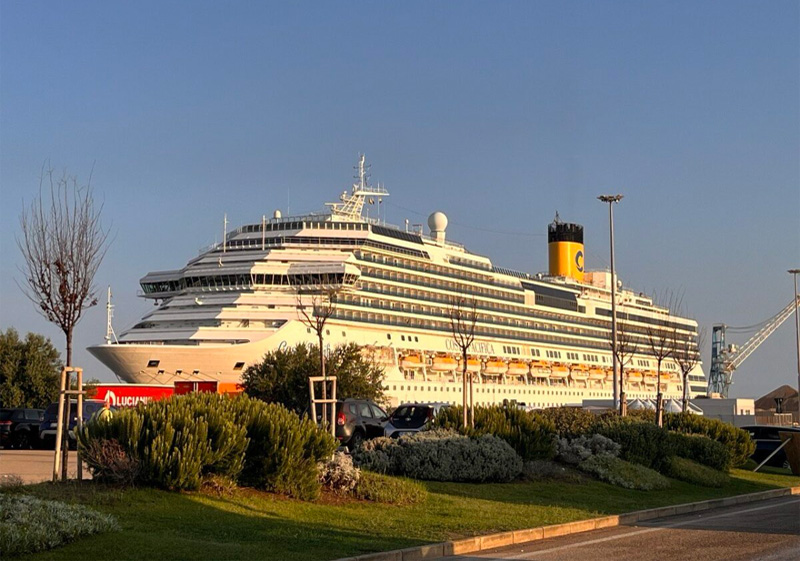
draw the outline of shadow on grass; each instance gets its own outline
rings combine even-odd
[[[102,552],[105,558],[124,560],[152,559],[158,561],[194,559],[301,560],[324,560],[422,544],[425,540],[379,535],[353,527],[343,527],[341,517],[325,505],[304,502],[243,489],[230,498],[186,493],[176,493],[147,489],[131,489],[95,488],[91,485],[39,485],[28,487],[25,493],[48,499],[82,503],[112,515],[118,520],[121,531],[87,537],[60,548],[21,558],[35,560],[84,560],[95,558]]]

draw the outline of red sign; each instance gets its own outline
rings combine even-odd
[[[126,384],[101,384],[95,387],[95,393],[88,397],[109,402],[110,406],[115,407],[133,407],[140,403],[170,397],[174,392],[174,386],[135,384]]]
[[[182,395],[195,392],[206,393],[216,393],[218,389],[218,383],[215,381],[203,381],[199,382],[191,381],[176,381],[174,385],[175,393],[177,395]]]

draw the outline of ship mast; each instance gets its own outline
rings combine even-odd
[[[331,207],[331,213],[332,217],[343,220],[361,221],[363,207],[365,203],[374,204],[374,199],[370,196],[378,196],[378,202],[382,202],[382,197],[389,195],[389,192],[381,186],[375,187],[368,184],[369,176],[367,172],[370,166],[365,164],[365,154],[359,154],[359,163],[354,169],[358,169],[358,175],[354,176],[357,182],[353,184],[351,193],[344,191],[340,197],[341,202],[335,203],[326,203],[326,206]]]
[[[107,303],[106,307],[107,311],[107,328],[105,338],[106,344],[111,344],[112,339],[113,337],[114,343],[118,343],[118,341],[112,325],[113,311],[114,307],[111,302],[112,296],[111,288],[109,284],[107,292]]]

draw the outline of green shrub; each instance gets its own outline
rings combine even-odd
[[[327,432],[319,429],[314,422],[307,418],[300,419],[297,415],[278,404],[268,404],[242,396],[242,414],[249,440],[243,469],[240,478],[242,483],[272,491],[283,493],[305,500],[312,500],[318,497],[320,492],[317,464],[330,456],[337,446],[335,439]]]
[[[609,438],[621,446],[619,457],[623,460],[639,464],[645,467],[658,470],[668,457],[672,455],[671,444],[668,431],[661,429],[653,424],[623,417],[617,417],[616,420],[607,419],[596,427],[597,433]]]
[[[485,434],[492,434],[506,441],[520,456],[525,461],[540,459],[545,460],[552,459],[555,455],[554,424],[536,413],[531,413],[515,407],[489,406],[478,406],[474,408],[475,420],[475,428],[464,430],[463,423],[463,407],[443,408],[435,420],[435,426],[445,429],[456,430],[470,436],[476,437]]]
[[[546,409],[536,412],[541,419],[553,423],[553,427],[557,435],[562,438],[572,439],[593,432],[596,420],[595,415],[585,409],[574,407],[559,407]]]
[[[591,436],[583,436],[577,437],[571,440],[564,438],[559,439],[557,446],[557,459],[564,463],[572,465],[577,465],[591,456],[601,454],[606,454],[614,456],[618,456],[621,450],[621,446],[609,438],[599,434],[594,434]]]
[[[111,516],[99,513],[84,506],[67,504],[54,501],[46,501],[23,495],[0,494],[0,550],[4,559],[54,548],[70,542],[80,537],[117,529],[116,522]]]
[[[119,443],[116,439],[104,439],[100,438],[89,441],[82,449],[82,460],[90,466],[94,480],[101,482],[122,485],[133,485],[139,477],[140,471],[140,463],[138,459],[130,455]]]
[[[596,477],[601,480],[620,487],[638,490],[648,491],[668,488],[670,484],[667,478],[655,471],[646,467],[625,461],[608,454],[593,455],[579,465],[579,469]]]
[[[755,449],[755,444],[751,439],[748,432],[716,419],[711,419],[701,416],[685,413],[678,414],[666,414],[664,418],[664,428],[680,433],[702,435],[721,443],[727,447],[730,455],[730,465],[735,468],[745,464]]]
[[[690,460],[719,471],[727,471],[730,467],[731,459],[729,450],[724,444],[703,435],[695,435],[670,432],[669,437],[671,442],[670,449],[677,456]]]
[[[352,492],[353,496],[359,499],[383,503],[403,505],[424,502],[428,495],[427,490],[420,484],[411,480],[364,471]]]
[[[461,482],[509,481],[518,476],[522,468],[522,461],[510,445],[498,437],[488,434],[477,437],[468,437],[452,431],[439,429],[421,432],[397,439],[381,438],[366,442],[354,455],[354,461],[359,467],[379,472],[427,480]]]
[[[231,397],[214,394],[197,393],[139,405],[135,408],[116,412],[109,421],[99,420],[87,423],[79,433],[79,443],[83,450],[91,451],[107,445],[101,442],[116,441],[128,457],[138,462],[137,483],[172,489],[198,489],[205,475],[217,475],[258,487],[306,499],[318,497],[317,463],[331,454],[336,445],[334,439],[307,419],[303,420],[280,405],[266,403],[244,396]],[[100,454],[90,454],[87,460],[90,470],[102,476],[114,467]]]
[[[690,483],[707,487],[713,487],[718,488],[726,486],[730,480],[728,474],[685,458],[674,456],[666,461],[664,466],[662,472],[669,477]]]

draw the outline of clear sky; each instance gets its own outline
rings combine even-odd
[[[608,267],[608,214],[596,195],[621,192],[626,198],[615,208],[618,274],[626,285],[649,294],[680,293],[688,312],[710,333],[711,324],[752,325],[774,315],[792,299],[792,281],[786,270],[800,265],[800,5],[797,1],[743,2],[198,2],[22,2],[0,0],[0,327],[44,332],[63,350],[63,337],[39,315],[18,289],[20,254],[15,244],[20,210],[37,192],[43,161],[87,179],[94,165],[93,184],[115,238],[96,280],[101,294],[110,283],[115,294],[117,331],[130,326],[153,306],[136,295],[139,280],[147,271],[182,267],[202,247],[221,239],[223,212],[235,227],[278,209],[295,213],[320,210],[350,184],[358,152],[366,152],[373,176],[392,193],[383,208],[389,223],[424,222],[430,211],[443,210],[451,220],[448,235],[500,265],[530,272],[546,270],[546,228],[557,210],[563,219],[585,225],[588,269]],[[784,383],[796,384],[794,324],[790,319],[736,373],[733,395],[758,396]],[[76,333],[77,363],[100,380],[113,377],[82,348],[103,340],[106,309],[101,305],[86,314]]]

